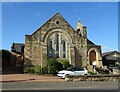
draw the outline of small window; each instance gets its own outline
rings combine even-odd
[[[59,21],[56,21],[56,24],[59,24]]]
[[[80,32],[80,29],[77,29],[78,32]]]
[[[77,29],[76,33],[80,35],[81,38],[82,35],[80,31],[80,29]]]

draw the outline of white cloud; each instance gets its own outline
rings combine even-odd
[[[101,47],[103,52],[108,52],[113,50],[109,47],[105,45],[102,45]]]

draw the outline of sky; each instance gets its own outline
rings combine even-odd
[[[24,2],[16,2],[18,3],[12,2],[3,2],[2,5],[2,48],[0,48],[0,49],[4,49],[11,50],[11,47],[12,43],[24,43],[25,41],[25,35],[30,35],[35,31],[41,26],[55,14],[58,12],[62,15],[71,26],[75,29],[78,21],[79,19],[87,28],[87,35],[88,39],[98,45],[101,45],[102,51],[103,52],[111,51],[116,50],[118,51],[118,3],[116,2],[70,2]]]

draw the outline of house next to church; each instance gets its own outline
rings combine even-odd
[[[79,66],[86,67],[93,64],[93,61],[96,61],[96,66],[98,67],[102,67],[102,59],[101,50],[101,46],[95,44],[87,38],[87,28],[88,27],[84,26],[79,20],[76,26],[76,29],[73,29],[69,23],[64,19],[60,13],[57,13],[51,18],[37,30],[32,34],[30,35],[25,35],[25,43],[24,54],[25,62],[24,60],[24,65],[31,65],[31,64],[35,66],[37,65],[44,66],[47,59],[52,58],[59,60],[67,60],[69,63],[70,64],[77,67]]]

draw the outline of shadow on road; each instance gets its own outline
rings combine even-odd
[[[37,80],[35,79],[29,79],[25,80],[16,80],[6,81],[2,81],[3,83],[10,82],[19,82],[32,80]]]

